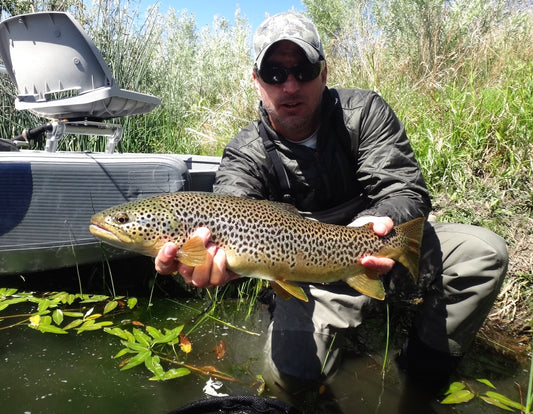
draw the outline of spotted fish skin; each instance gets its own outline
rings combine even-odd
[[[425,218],[419,218],[395,227],[387,237],[379,237],[372,230],[370,225],[359,227],[348,227],[322,223],[302,217],[294,207],[280,203],[210,193],[188,192],[179,192],[158,196],[113,207],[94,215],[91,220],[90,231],[97,237],[118,247],[155,257],[162,246],[169,241],[176,243],[182,250],[182,261],[187,264],[187,258],[205,254],[204,245],[191,247],[191,235],[197,227],[206,226],[211,230],[211,241],[224,250],[227,257],[227,267],[239,275],[265,279],[281,283],[285,281],[326,283],[343,280],[362,293],[382,300],[385,294],[378,276],[362,266],[359,261],[363,257],[368,255],[390,257],[404,265],[415,280],[418,275],[419,253]]]

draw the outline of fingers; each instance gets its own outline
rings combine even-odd
[[[374,221],[372,229],[378,236],[382,236],[382,237],[386,235],[392,230],[393,226],[393,220],[388,217],[380,217],[380,220]]]
[[[359,227],[372,222],[372,229],[377,235],[382,237],[386,235],[391,231],[394,226],[393,220],[389,217],[373,216],[363,216],[358,218],[347,226],[352,227]]]
[[[160,250],[158,254],[155,259],[155,268],[158,273],[165,275],[175,273],[178,269],[178,263],[175,259],[178,249],[177,245],[171,242],[167,242]]]
[[[226,269],[226,255],[223,249],[217,249],[213,257],[213,265],[211,271],[210,280],[210,284],[215,286],[219,285],[223,285],[229,281],[229,276]]]
[[[360,259],[361,265],[367,268],[374,270],[379,275],[383,275],[391,271],[395,263],[396,262],[392,259],[385,257],[366,256]]]
[[[169,274],[178,272],[182,277],[186,283],[201,288],[207,288],[213,286],[222,285],[233,279],[239,277],[232,272],[228,272],[226,268],[226,255],[224,250],[220,249],[214,244],[210,242],[211,233],[209,229],[205,227],[200,227],[190,236],[197,236],[201,238],[206,246],[206,260],[202,265],[195,267],[188,266],[175,260],[178,249],[174,243],[169,243],[165,244],[158,254],[155,260],[155,267],[157,272],[161,274]]]

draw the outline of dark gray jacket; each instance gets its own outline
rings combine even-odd
[[[429,214],[430,200],[425,183],[402,124],[385,101],[376,92],[354,89],[326,89],[322,99],[321,120],[316,150],[289,141],[275,132],[271,127],[265,110],[260,105],[259,112],[270,138],[274,143],[290,180],[295,206],[301,211],[312,212],[323,221],[347,224],[360,215],[390,216],[396,224]],[[258,121],[254,121],[230,141],[224,151],[221,164],[216,177],[214,192],[277,201],[282,201],[282,194],[279,180],[259,134]],[[341,206],[343,214],[321,215],[324,210],[331,209],[335,212]]]

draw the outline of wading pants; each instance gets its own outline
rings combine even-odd
[[[507,270],[508,256],[505,240],[488,230],[480,227],[448,223],[426,223],[421,251],[420,270],[418,287],[424,297],[413,323],[413,330],[421,341],[431,349],[451,355],[462,355],[467,350],[492,307]],[[329,349],[332,333],[345,329],[358,327],[362,322],[363,311],[373,299],[360,294],[344,283],[327,285],[303,285],[309,299],[307,303],[293,298],[289,300],[276,298],[266,351],[270,356],[267,367],[273,380],[289,391],[294,380],[301,386],[318,381],[323,373],[327,375],[335,363],[336,354]]]

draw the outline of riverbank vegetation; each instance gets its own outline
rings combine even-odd
[[[305,11],[318,26],[326,48],[330,87],[356,87],[376,90],[388,101],[405,125],[433,196],[434,214],[438,219],[486,226],[508,240],[511,258],[508,277],[488,322],[513,332],[518,337],[530,337],[533,293],[533,63],[533,2],[529,0],[425,0],[414,2],[406,0],[355,1],[351,0],[304,0]],[[251,79],[251,27],[238,9],[232,20],[217,16],[209,26],[197,27],[194,16],[185,11],[171,10],[163,14],[155,7],[141,12],[134,1],[118,0],[79,1],[2,1],[2,17],[38,10],[67,10],[81,22],[103,54],[119,84],[124,88],[153,94],[161,98],[163,104],[150,114],[119,120],[124,126],[123,151],[128,152],[170,152],[220,155],[225,144],[256,115],[257,98]],[[15,89],[6,76],[0,76],[0,137],[9,138],[43,122],[34,116],[13,110]],[[63,145],[73,148],[89,145],[71,141]]]

